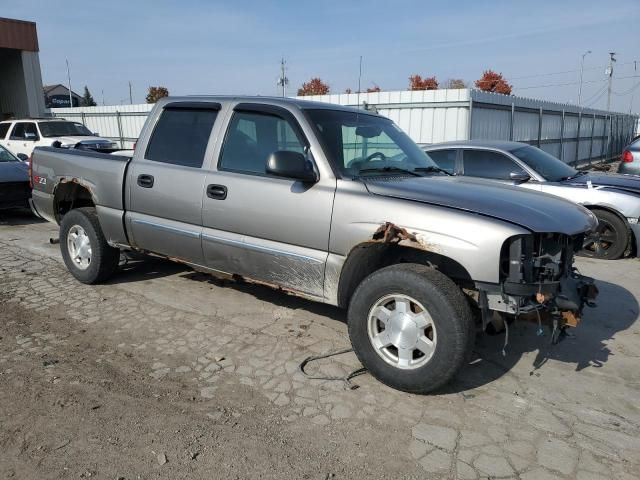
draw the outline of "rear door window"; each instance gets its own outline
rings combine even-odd
[[[145,155],[146,159],[159,162],[195,168],[202,168],[204,157],[210,136],[218,113],[217,109],[165,108],[162,113],[151,136]]]
[[[31,122],[17,122],[14,127],[10,138],[13,140],[27,140],[34,141],[39,139],[38,132],[35,123]]]
[[[429,157],[441,168],[445,170],[450,173],[455,173],[455,169],[457,153],[457,149],[442,149],[444,150],[428,151],[426,152]]]
[[[9,128],[11,124],[9,123],[3,123],[5,124],[0,124],[0,139],[4,139],[6,136],[8,132]]]
[[[510,180],[510,175],[512,172],[517,173],[525,173],[514,161],[503,154],[497,152],[485,150],[463,150],[464,175],[469,176],[493,179],[506,180]]]

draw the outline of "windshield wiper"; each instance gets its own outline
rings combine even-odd
[[[422,172],[438,172],[443,173],[449,176],[454,176],[454,175],[446,170],[436,166],[430,166],[426,167],[418,167],[414,169],[415,171]]]
[[[584,175],[588,174],[590,172],[584,171],[578,171],[576,174],[569,176],[562,177],[561,180],[571,180]]]
[[[357,175],[364,173],[374,173],[379,172],[383,173],[390,172],[398,172],[405,173],[410,175],[420,177],[424,176],[415,171],[401,168],[393,166],[386,166],[379,168],[370,168],[360,169]]]

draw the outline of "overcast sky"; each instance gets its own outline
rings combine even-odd
[[[359,55],[363,56],[362,88],[378,85],[384,90],[406,90],[410,74],[434,75],[443,83],[448,77],[475,81],[487,67],[503,73],[513,83],[515,95],[576,103],[581,53],[592,51],[585,59],[583,104],[598,108],[606,107],[606,68],[610,51],[616,51],[618,61],[614,69],[612,108],[628,112],[634,95],[633,111],[640,112],[640,0],[593,1],[579,0],[481,2],[461,0],[453,2],[354,0],[244,1],[223,2],[196,0],[142,2],[117,0],[99,2],[43,0],[0,1],[0,16],[37,21],[44,84],[66,83],[65,58],[71,63],[72,88],[79,93],[86,84],[98,103],[113,104],[128,103],[128,81],[132,81],[134,103],[143,102],[148,85],[164,85],[174,94],[278,94],[279,58],[286,57],[291,93],[312,76],[319,76],[330,85],[333,94],[357,88]],[[634,71],[634,60],[638,61],[639,72]]]

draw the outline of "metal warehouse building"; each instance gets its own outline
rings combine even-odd
[[[32,22],[10,19],[0,18],[0,119],[15,117],[36,116],[42,116],[45,112],[41,72],[38,51],[39,51],[36,24]]]
[[[445,90],[378,92],[355,94],[326,95],[303,97],[307,99],[337,104],[357,106],[363,102],[376,108],[379,113],[392,119],[418,143],[429,144],[447,141],[474,139],[512,140],[529,143],[542,149],[568,163],[581,164],[617,156],[631,139],[636,131],[638,116],[579,107],[575,105],[497,94],[467,89],[449,89]]]
[[[600,110],[584,109],[571,105],[465,89],[423,91],[399,91],[302,97],[306,99],[343,105],[362,106],[363,102],[394,121],[418,143],[427,144],[453,140],[478,139],[497,139],[521,141],[537,146],[568,163],[584,163],[617,157],[636,131],[637,116]],[[82,122],[90,129],[120,142],[123,148],[130,148],[137,137],[152,105],[151,104],[53,109],[54,115]]]

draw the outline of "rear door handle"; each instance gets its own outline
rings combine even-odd
[[[213,199],[222,200],[226,199],[227,195],[227,187],[222,185],[210,184],[207,188],[206,192],[208,197]]]
[[[140,187],[147,188],[152,188],[154,184],[154,178],[152,175],[144,174],[140,174],[137,179],[137,183]]]

